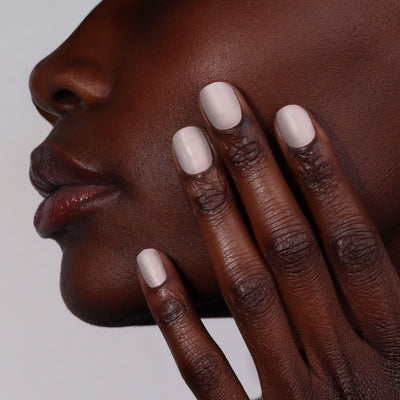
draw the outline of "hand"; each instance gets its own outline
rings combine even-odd
[[[287,106],[278,112],[274,127],[276,139],[305,201],[304,213],[293,195],[276,162],[263,132],[239,91],[225,83],[217,83],[204,88],[200,95],[201,110],[207,127],[207,137],[196,127],[184,128],[174,136],[173,151],[179,176],[188,199],[197,217],[221,291],[247,345],[257,369],[264,399],[400,399],[400,280],[387,254],[377,231],[346,176],[331,143],[321,127],[309,113],[297,106]],[[223,354],[206,331],[195,311],[170,259],[154,250],[145,250],[138,257],[142,288],[150,309],[168,343],[181,373],[197,399],[249,399]],[[333,281],[333,275],[355,319],[359,332],[355,330],[343,313]],[[232,184],[239,195],[241,204],[236,199]]]

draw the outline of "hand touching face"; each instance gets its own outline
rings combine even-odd
[[[201,91],[200,100],[207,130],[191,126],[178,130],[173,139],[173,148],[178,174],[189,203],[197,219],[224,298],[240,330],[256,366],[264,399],[399,399],[400,389],[397,379],[400,362],[400,280],[375,227],[345,174],[333,147],[322,128],[308,112],[295,104],[279,109],[275,122],[276,140],[306,203],[306,214],[294,197],[278,165],[262,130],[240,92],[225,82],[215,82]],[[146,249],[139,254],[137,261],[141,275],[142,288],[154,317],[164,335],[184,378],[198,400],[249,400],[225,357],[203,326],[170,259],[154,249]],[[342,294],[357,324],[357,330],[349,323],[340,305],[338,293]]]
[[[398,254],[393,240],[398,224],[398,206],[400,198],[400,155],[397,129],[400,119],[398,79],[400,64],[396,58],[400,41],[396,40],[398,9],[390,2],[367,2],[361,10],[354,2],[294,1],[248,2],[224,1],[146,2],[109,0],[101,3],[61,47],[40,63],[31,74],[31,89],[34,102],[43,116],[53,124],[53,130],[32,155],[32,177],[38,189],[48,197],[36,220],[36,226],[43,236],[56,239],[62,248],[61,291],[67,306],[80,318],[95,324],[118,325],[149,322],[151,318],[134,271],[135,257],[144,248],[155,247],[172,258],[201,315],[222,314],[220,292],[203,238],[174,171],[173,160],[169,148],[173,134],[184,125],[202,126],[204,122],[196,106],[198,93],[203,86],[215,80],[227,80],[245,89],[268,141],[272,142],[272,122],[276,111],[286,104],[301,104],[312,111],[327,131],[346,171],[367,209],[393,259]],[[290,181],[290,173],[276,144],[272,150],[284,175]],[[300,191],[295,191],[297,201],[301,201]]]

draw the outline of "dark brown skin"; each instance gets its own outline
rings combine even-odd
[[[184,190],[196,216],[217,276],[220,288],[254,360],[258,373],[264,399],[399,399],[400,386],[397,378],[400,366],[400,279],[379,237],[378,233],[346,176],[332,145],[322,128],[313,120],[316,136],[307,146],[294,149],[286,145],[277,124],[275,128],[277,140],[312,213],[320,243],[283,177],[262,131],[245,101],[238,91],[243,118],[235,128],[224,131],[215,130],[205,117],[210,139],[215,148],[213,166],[196,175],[188,175],[176,164]],[[164,253],[163,260],[167,274],[166,280],[151,288],[141,279],[142,287],[151,310],[166,339],[184,378],[199,400],[249,399],[221,351],[204,329],[170,260]],[[329,271],[330,266],[358,324],[359,332],[355,331],[343,313]],[[234,195],[228,173],[238,191],[251,225],[250,230]],[[303,349],[302,357],[291,329],[290,317]]]
[[[399,282],[393,266],[400,266],[400,143],[398,139],[400,120],[400,4],[395,1],[221,1],[107,1],[103,1],[61,47],[40,63],[31,74],[31,89],[34,103],[55,128],[44,142],[59,146],[75,161],[93,167],[119,189],[119,196],[100,211],[50,235],[63,247],[61,290],[65,303],[75,315],[92,324],[111,326],[149,323],[151,319],[135,268],[135,256],[144,248],[153,247],[164,253],[169,277],[165,290],[143,288],[153,314],[162,329],[189,385],[199,399],[246,399],[233,374],[201,328],[195,313],[172,313],[178,320],[158,313],[157,306],[171,294],[181,293],[187,311],[190,297],[200,316],[226,315],[222,292],[255,360],[265,398],[399,398]],[[269,254],[262,251],[263,281],[269,290],[261,290],[260,305],[247,317],[248,301],[229,296],[232,277],[224,273],[223,249],[228,250],[226,243],[219,243],[207,222],[198,224],[187,198],[187,182],[181,172],[177,177],[169,144],[175,132],[187,125],[208,126],[196,102],[200,88],[216,80],[230,81],[243,93],[242,106],[252,123],[241,134],[255,134],[263,143],[263,147],[273,154],[284,177],[268,180],[256,190],[247,183],[238,184],[235,173],[229,171],[249,217],[262,205],[259,201],[286,181],[295,193],[292,199],[288,192],[283,200],[298,212],[291,219],[305,218],[314,230],[318,244],[311,247],[310,257],[320,252],[330,254],[328,265],[316,263],[312,278],[299,267],[293,280],[284,278],[292,263],[273,269]],[[332,208],[295,178],[301,169],[282,144],[272,133],[275,113],[285,104],[299,104],[308,109],[326,131],[319,127],[317,157],[328,157],[338,170],[340,182],[350,181],[340,200],[348,202],[370,231],[380,255],[377,262],[352,275],[323,243],[348,221],[348,215],[332,215]],[[200,364],[213,371],[218,367],[225,382],[210,379],[185,358],[188,349],[180,348],[174,338],[182,332],[183,323],[189,331],[188,343],[198,343]],[[337,274],[338,290],[347,293],[345,309],[352,308],[351,327],[339,307],[327,265]],[[310,364],[300,357],[277,292],[281,294]],[[258,210],[266,219],[251,229],[259,245],[261,237],[269,237],[266,210]],[[378,285],[367,285],[371,271],[384,271]],[[208,125],[212,142],[224,159],[224,150]],[[297,286],[304,285],[307,296],[295,297]],[[186,289],[184,289],[169,259],[173,262]],[[216,387],[227,388],[216,395]],[[203,383],[195,379],[206,376]]]

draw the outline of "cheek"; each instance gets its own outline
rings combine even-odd
[[[137,87],[135,91],[122,87],[108,107],[99,115],[102,134],[95,138],[102,164],[115,176],[121,190],[118,201],[70,229],[64,238],[61,288],[64,301],[72,312],[80,318],[93,324],[104,325],[138,324],[149,321],[149,314],[136,275],[136,255],[145,248],[156,248],[169,256],[175,264],[195,305],[215,302],[220,299],[219,289],[196,221],[185,197],[175,171],[170,146],[174,132],[187,124],[201,124],[201,117],[195,101],[195,96],[188,96],[181,92],[172,96],[170,87],[161,90],[162,84],[175,85],[169,79],[156,85],[157,91],[153,92],[147,87]],[[168,93],[162,98],[158,91]],[[174,110],[169,109],[168,104],[174,104]],[[134,98],[129,97],[132,92],[136,94]],[[185,102],[190,98],[190,105]]]

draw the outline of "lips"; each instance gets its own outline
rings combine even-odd
[[[34,187],[44,198],[37,210],[34,219],[35,228],[42,237],[48,237],[58,231],[100,209],[113,198],[116,192],[116,186],[99,171],[92,166],[87,165],[68,154],[56,144],[49,142],[45,142],[33,151],[31,157],[30,179]]]

